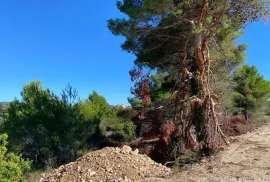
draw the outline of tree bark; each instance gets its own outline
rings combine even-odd
[[[248,109],[246,105],[244,113],[245,117],[245,120],[248,121]]]

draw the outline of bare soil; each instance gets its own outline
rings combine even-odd
[[[138,154],[138,150],[133,150],[128,146],[123,146],[120,150],[120,148],[107,147],[103,149],[91,152],[80,158],[76,161],[60,167],[53,172],[47,174],[43,174],[39,182],[95,182],[106,181],[120,182],[139,181],[146,178],[151,177],[164,177],[170,174],[170,169],[155,162],[145,155]]]
[[[252,132],[250,132],[241,136],[232,137],[230,146],[223,148],[223,151],[218,152],[216,155],[204,160],[200,163],[182,168],[180,171],[176,172],[171,176],[165,179],[159,178],[150,178],[142,181],[153,182],[161,182],[165,181],[172,182],[180,181],[187,182],[218,182],[222,181],[227,182],[235,182],[248,181],[265,182],[270,181],[270,125],[269,123],[262,127],[256,129]]]

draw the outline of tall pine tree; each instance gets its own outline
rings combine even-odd
[[[126,40],[122,47],[123,49],[136,55],[135,65],[138,67],[130,72],[133,80],[135,80],[134,93],[147,103],[151,103],[151,93],[149,77],[148,73],[144,74],[146,68],[157,70],[167,73],[172,84],[171,90],[172,94],[170,103],[175,109],[175,113],[171,118],[179,128],[179,138],[184,139],[186,146],[193,140],[190,131],[191,127],[195,125],[197,140],[202,146],[202,151],[208,153],[214,146],[213,140],[217,134],[221,135],[226,143],[225,137],[219,127],[219,123],[215,109],[219,106],[219,97],[212,91],[210,82],[211,68],[211,64],[215,62],[212,57],[210,49],[222,54],[222,51],[219,50],[225,38],[234,38],[233,34],[243,28],[247,23],[255,21],[267,16],[266,1],[252,0],[226,0],[222,1],[210,0],[199,1],[195,0],[125,0],[122,2],[117,2],[117,6],[119,10],[127,15],[128,19],[115,19],[109,20],[108,25],[113,34],[125,36]]]

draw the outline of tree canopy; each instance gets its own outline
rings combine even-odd
[[[234,75],[234,79],[236,83],[235,90],[236,92],[234,98],[234,102],[235,106],[241,109],[241,111],[245,116],[246,120],[248,120],[248,117],[253,113],[258,112],[261,107],[265,105],[267,105],[267,103],[270,97],[270,83],[264,79],[264,77],[259,74],[257,68],[254,66],[243,65],[240,69],[236,71]]]
[[[78,114],[78,109],[77,105],[70,105],[68,101],[64,99],[69,97],[68,93],[64,91],[62,95],[63,100],[48,89],[43,89],[41,83],[38,81],[34,81],[24,86],[21,93],[22,99],[21,101],[16,99],[7,106],[7,115],[3,124],[3,131],[8,133],[10,137],[9,136],[10,145],[14,151],[21,152],[25,156],[33,160],[33,164],[40,166],[46,165],[46,161],[56,152],[54,151],[60,149],[59,153],[63,152],[61,148],[68,148],[68,151],[64,151],[70,155],[76,155],[71,151],[78,146],[77,142],[84,132],[84,131],[80,124],[81,120]],[[68,160],[63,157],[63,159],[57,159],[61,164],[60,160]],[[50,164],[53,166],[57,164]]]
[[[52,168],[76,159],[81,151],[86,149],[90,146],[98,147],[105,137],[111,138],[116,137],[122,141],[130,140],[134,135],[135,127],[132,122],[121,119],[117,117],[117,111],[113,110],[107,102],[105,98],[94,91],[90,94],[88,99],[82,101],[78,97],[78,92],[70,85],[64,88],[60,96],[55,95],[51,90],[43,88],[40,81],[33,81],[23,87],[21,94],[21,100],[16,99],[8,104],[5,114],[3,122],[0,126],[1,132],[9,133],[9,149],[17,153],[21,153],[23,157],[31,159],[35,168],[39,168],[48,167]],[[108,135],[110,129],[114,132]]]

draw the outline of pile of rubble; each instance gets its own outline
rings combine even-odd
[[[39,182],[82,182],[109,181],[120,182],[139,181],[149,177],[165,177],[171,173],[170,169],[155,162],[145,155],[140,155],[138,149],[133,151],[129,146],[123,146],[121,149],[117,148],[107,147],[101,150],[91,152],[80,158],[76,161],[60,167],[50,174],[43,174]]]

